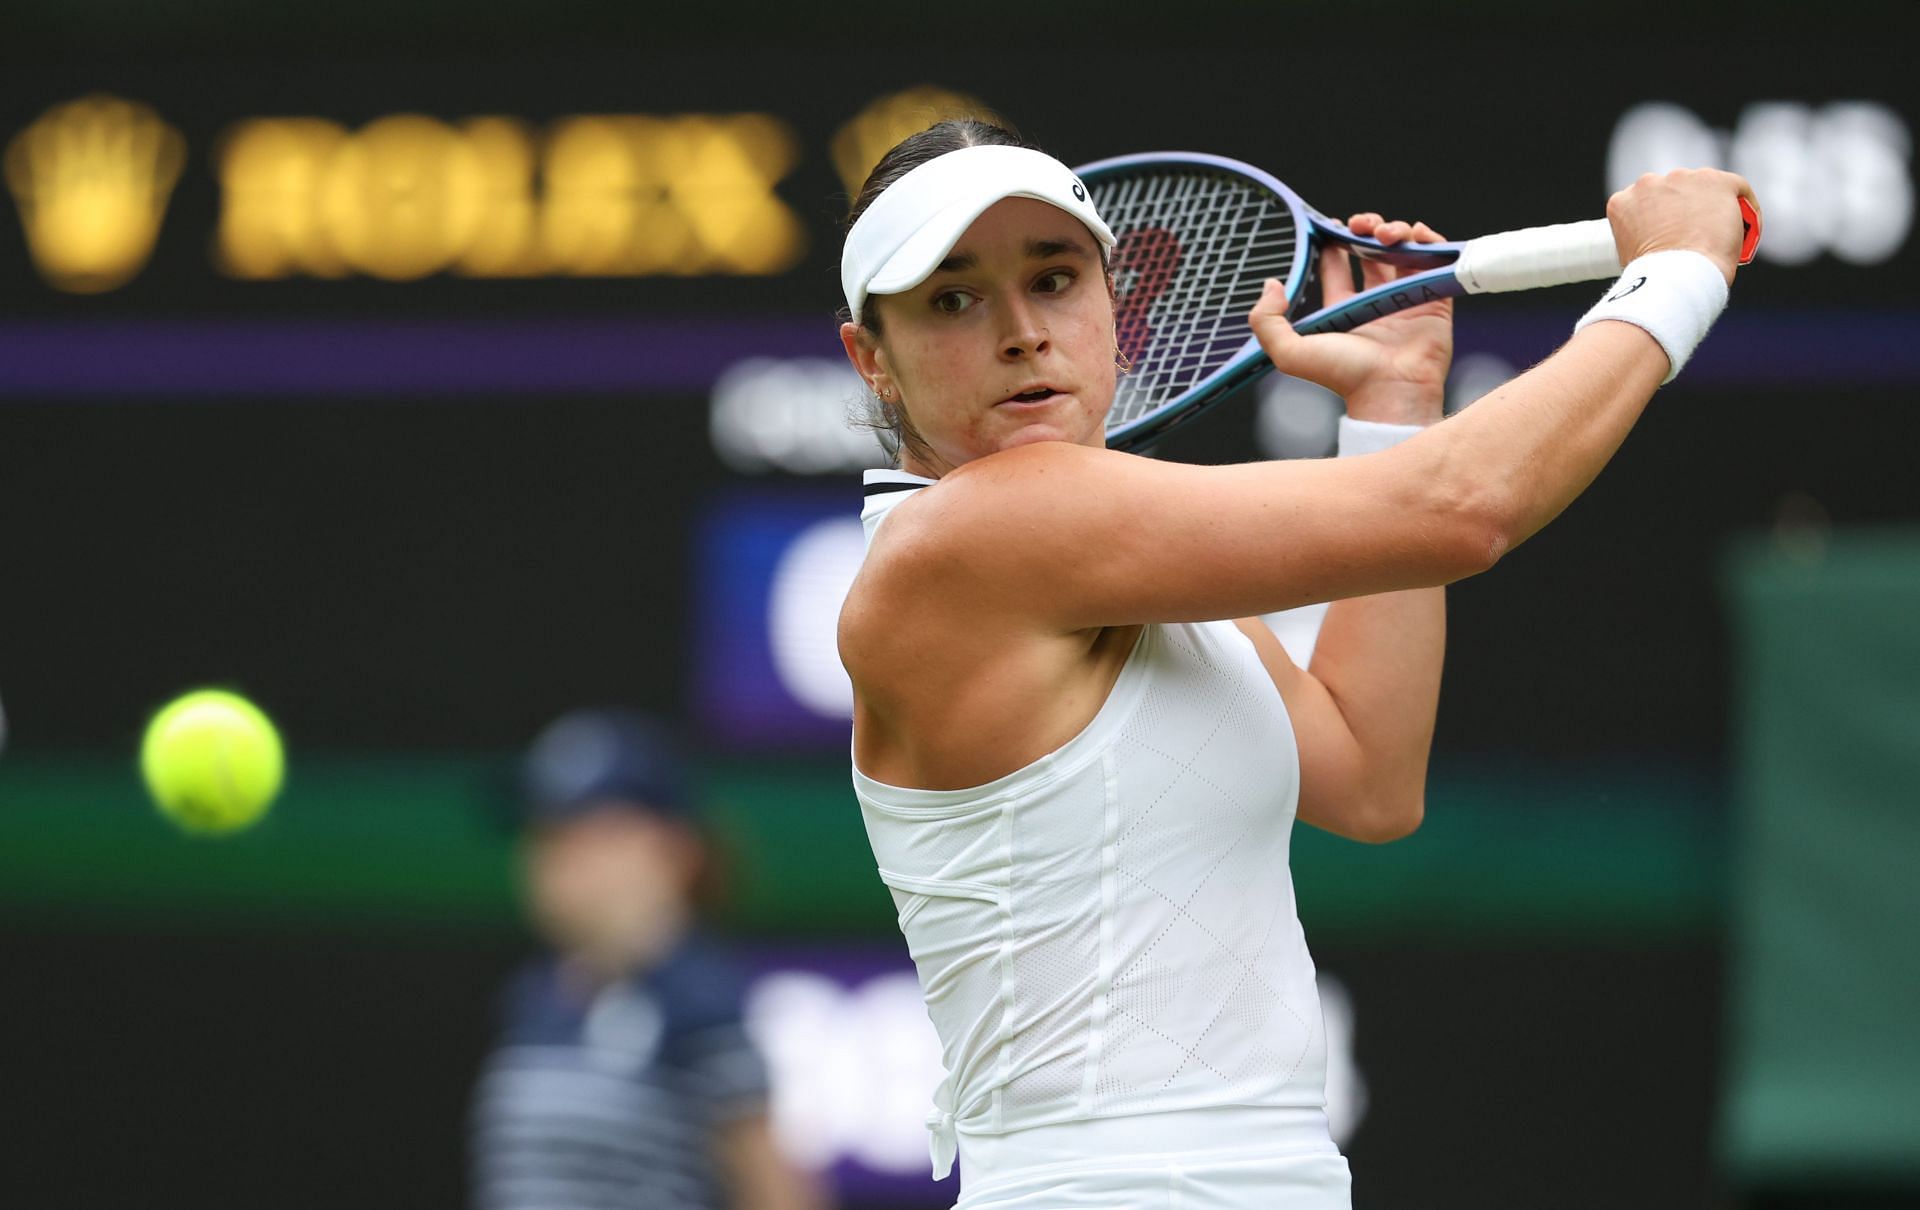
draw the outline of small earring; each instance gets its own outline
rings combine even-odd
[[[1116,345],[1114,363],[1120,374],[1124,376],[1132,371],[1133,367],[1130,357]]]

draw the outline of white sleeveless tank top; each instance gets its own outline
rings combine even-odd
[[[1299,1108],[1324,1147],[1325,1036],[1312,965],[1297,916],[1288,860],[1300,776],[1293,730],[1280,696],[1247,636],[1226,622],[1147,625],[1102,708],[1084,730],[1056,751],[990,783],[954,792],[901,788],[852,772],[867,832],[918,972],[946,1066],[929,1123],[936,1178],[973,1136],[983,1156],[1010,1153],[996,1136],[1057,1123],[1230,1107]],[[932,481],[897,471],[871,471],[863,517],[869,545],[886,513]]]

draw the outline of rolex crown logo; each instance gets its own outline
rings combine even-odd
[[[8,144],[4,164],[7,183],[16,200],[31,254],[42,275],[56,288],[73,293],[99,293],[119,287],[140,271],[151,254],[172,190],[183,168],[186,140],[148,106],[98,93],[49,109]]]

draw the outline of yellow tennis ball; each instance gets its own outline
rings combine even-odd
[[[236,694],[218,690],[200,690],[184,694],[161,709],[148,724],[142,744],[140,762],[144,780],[161,813],[187,831],[208,834],[230,833],[251,825],[264,815],[282,783],[284,761],[282,744],[274,725],[254,704]]]

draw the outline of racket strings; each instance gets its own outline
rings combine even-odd
[[[1096,205],[1118,239],[1113,257],[1121,345],[1134,367],[1120,382],[1108,428],[1122,427],[1164,406],[1231,361],[1251,336],[1245,318],[1268,277],[1290,277],[1297,255],[1298,234],[1290,208],[1256,183],[1205,168],[1164,166],[1093,182]]]

